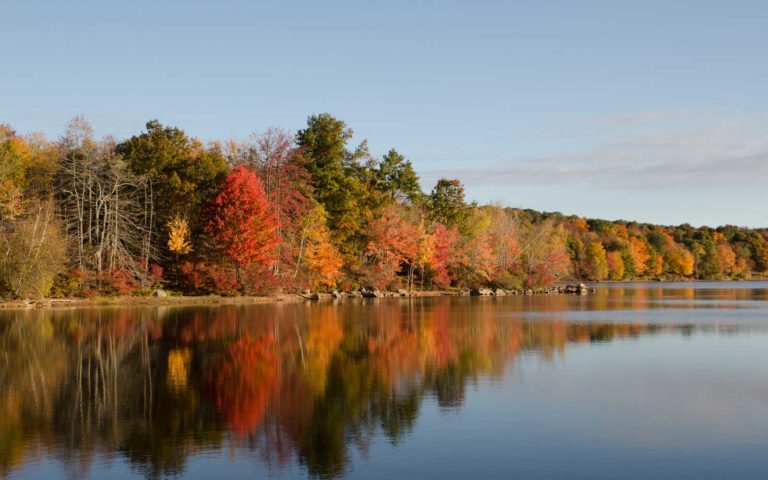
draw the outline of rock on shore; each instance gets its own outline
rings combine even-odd
[[[311,293],[307,291],[300,295],[304,298],[315,301],[333,299],[338,299],[347,297],[356,298],[414,297],[419,296],[453,295],[464,296],[497,296],[520,295],[550,295],[561,294],[584,295],[595,291],[582,283],[536,289],[520,289],[484,288],[464,289],[454,293],[446,292],[415,292],[404,289],[398,289],[394,291],[382,291],[373,286],[369,286],[343,293],[335,290],[329,293]]]

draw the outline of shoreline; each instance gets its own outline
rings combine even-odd
[[[309,302],[313,303],[344,299],[381,298],[421,298],[451,296],[520,296],[543,295],[581,295],[594,293],[595,289],[604,286],[608,288],[628,284],[647,283],[651,285],[681,283],[681,280],[647,281],[621,281],[587,282],[585,286],[582,282],[561,283],[552,287],[540,289],[491,289],[487,288],[454,290],[399,291],[378,291],[362,294],[358,291],[350,293],[323,293],[315,294],[289,293],[264,296],[247,295],[239,296],[204,295],[156,296],[100,296],[88,298],[48,298],[33,300],[20,300],[0,301],[0,310],[59,309],[76,308],[111,307],[201,306],[246,305]],[[682,282],[693,284],[703,284],[715,282],[742,283],[768,281],[768,277],[745,280],[686,280]],[[580,286],[587,290],[582,293],[578,290]]]
[[[196,306],[249,305],[308,302],[315,303],[346,299],[391,298],[421,298],[451,296],[508,296],[573,294],[561,287],[552,287],[547,289],[531,290],[506,290],[501,293],[497,290],[484,289],[464,290],[432,290],[407,292],[402,291],[381,291],[377,290],[368,292],[358,291],[350,293],[321,293],[311,294],[291,293],[262,296],[249,295],[235,296],[205,295],[195,296],[100,296],[88,298],[53,298],[0,301],[0,310],[60,309],[75,308],[114,307]]]
[[[20,300],[0,301],[0,310],[58,309],[75,308],[108,307],[143,307],[166,306],[210,306],[233,305],[249,305],[308,302],[327,301],[332,299],[329,293],[318,300],[296,293],[289,293],[264,296],[246,295],[238,296],[203,295],[197,296],[169,296],[165,297],[143,296],[103,296],[88,298],[49,298],[33,300]],[[458,296],[457,292],[441,291],[414,292],[406,297],[395,294],[385,295],[391,298]],[[361,298],[363,297],[345,295],[341,298]]]

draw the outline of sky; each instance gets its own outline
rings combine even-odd
[[[73,116],[83,114],[99,135],[114,134],[118,139],[139,133],[150,118],[178,127],[203,140],[241,138],[274,125],[297,131],[311,114],[327,112],[345,121],[355,132],[354,142],[366,139],[374,156],[395,148],[412,161],[427,191],[439,177],[459,177],[465,184],[468,199],[583,216],[670,224],[768,226],[768,4],[763,1],[443,1],[107,2],[0,1],[0,122],[11,123],[21,134],[39,130],[56,139]]]

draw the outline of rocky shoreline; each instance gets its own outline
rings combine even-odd
[[[595,289],[588,287],[582,283],[535,289],[497,289],[486,288],[464,289],[456,291],[410,291],[403,289],[392,291],[380,290],[374,287],[366,287],[348,292],[333,291],[328,293],[324,292],[317,292],[313,293],[306,291],[298,295],[307,300],[315,301],[348,298],[380,298],[403,297],[450,296],[504,296],[527,295],[551,295],[562,294],[583,295],[594,293]]]
[[[460,295],[481,296],[495,296],[518,295],[548,295],[563,294],[584,295],[595,292],[595,288],[590,288],[582,283],[559,286],[554,286],[546,288],[534,289],[495,289],[483,288],[468,290],[462,290]]]
[[[389,291],[369,287],[347,292],[306,292],[294,294],[281,294],[269,296],[218,296],[214,295],[204,296],[170,296],[161,291],[148,297],[124,296],[85,298],[50,298],[34,300],[22,300],[0,301],[0,309],[32,309],[108,307],[189,306],[245,305],[256,304],[285,303],[307,301],[336,300],[346,298],[394,298],[456,296],[483,296],[550,295],[563,294],[584,295],[595,291],[583,284],[573,284],[539,289],[492,289],[488,288],[466,289],[455,291],[436,290],[422,291],[408,291],[404,289]]]

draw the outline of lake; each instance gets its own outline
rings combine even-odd
[[[239,306],[57,309],[0,312],[0,478],[276,478],[455,479],[463,478],[586,479],[644,478],[663,479],[763,478],[768,470],[768,282],[711,283],[601,284],[590,296],[456,297],[401,299],[348,299],[337,302]]]

